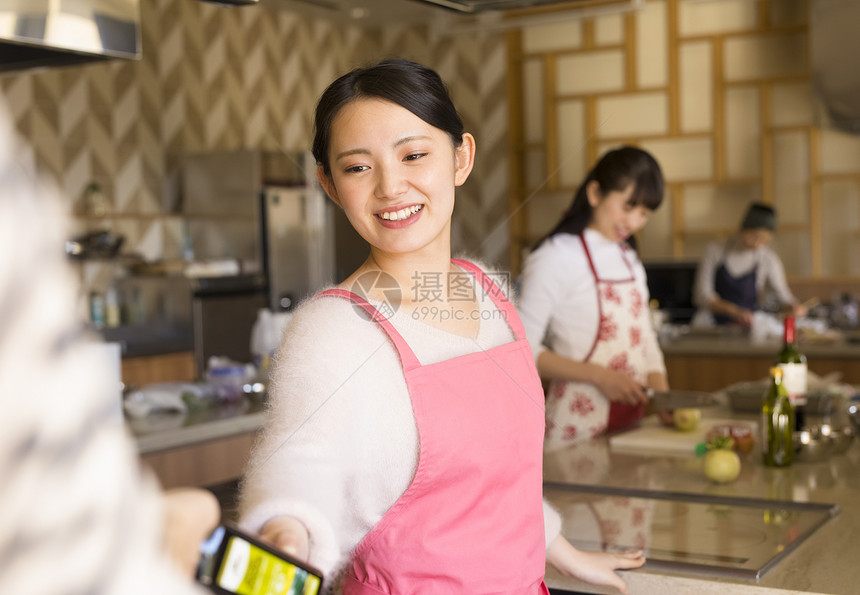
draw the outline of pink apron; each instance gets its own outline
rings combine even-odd
[[[343,582],[344,595],[449,595],[548,595],[543,579],[545,568],[545,543],[542,504],[542,440],[544,423],[543,396],[532,355],[516,310],[490,278],[471,263],[457,260],[453,263],[474,274],[510,324],[517,341],[423,367],[401,335],[373,306],[352,292],[336,289],[321,294],[349,298],[383,328],[399,353],[418,429],[419,451],[417,471],[407,490],[357,546]]]
[[[647,350],[643,335],[650,323],[648,309],[643,296],[636,286],[633,270],[624,254],[625,248],[618,246],[630,271],[630,278],[618,280],[601,280],[596,270],[584,236],[580,236],[594,280],[598,296],[599,326],[592,346],[584,361],[593,363],[626,373],[644,387],[647,380]],[[547,426],[544,449],[552,450],[611,431],[632,425],[643,416],[645,406],[611,402],[593,385],[588,383],[553,381],[547,393]]]

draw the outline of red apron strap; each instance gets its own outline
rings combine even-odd
[[[589,267],[596,282],[600,281],[598,276],[586,241],[583,233],[579,234],[579,238],[583,246],[584,251],[589,265]]]

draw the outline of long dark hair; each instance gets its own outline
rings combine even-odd
[[[408,110],[427,123],[447,133],[450,137],[455,148],[461,146],[464,129],[462,121],[455,108],[442,79],[435,71],[418,63],[403,59],[387,59],[368,67],[355,69],[337,79],[323,92],[316,107],[314,137],[312,152],[318,164],[323,166],[323,171],[327,176],[331,174],[329,155],[332,123],[337,114],[345,105],[359,98],[378,98],[390,101]]]
[[[535,250],[545,241],[556,234],[565,233],[575,235],[581,234],[591,222],[593,215],[593,208],[588,200],[587,187],[590,182],[596,181],[603,196],[613,191],[624,191],[632,182],[634,189],[628,203],[654,210],[662,203],[664,192],[664,182],[662,173],[658,163],[647,151],[631,146],[623,146],[606,153],[594,166],[580,185],[569,208],[555,227],[534,246]],[[632,236],[627,241],[635,248],[635,241]]]

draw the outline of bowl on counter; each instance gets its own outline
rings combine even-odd
[[[832,443],[829,433],[822,433],[820,426],[816,426],[794,432],[795,456],[796,462],[819,462],[828,459],[832,453]]]
[[[828,423],[814,423],[794,433],[795,457],[798,462],[817,462],[825,460],[832,456],[845,452],[853,439],[856,432],[853,426],[849,425],[835,427]]]
[[[849,399],[848,404],[847,411],[852,423],[854,424],[855,432],[860,432],[860,393],[854,395]]]
[[[756,382],[743,382],[735,384],[727,388],[726,390],[732,410],[736,412],[755,412],[760,413],[766,396],[769,389],[769,384],[766,380]]]
[[[760,412],[770,387],[769,381],[759,381],[757,382],[743,382],[730,386],[726,390],[732,410],[736,412]],[[810,392],[807,397],[806,410],[807,415],[828,417],[845,408],[843,395],[823,389]],[[860,413],[858,413],[858,424],[860,424]],[[857,403],[860,412],[860,399]]]

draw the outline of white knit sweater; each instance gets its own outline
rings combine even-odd
[[[326,297],[306,301],[298,309],[286,331],[272,371],[269,415],[261,438],[251,456],[241,490],[240,511],[243,527],[257,532],[267,520],[278,515],[294,515],[306,525],[311,536],[310,562],[330,577],[340,576],[352,550],[408,487],[418,464],[418,434],[399,357],[384,331],[343,298]],[[481,313],[480,332],[475,340],[441,331],[400,311],[390,320],[424,365],[509,343],[514,339],[510,328],[488,296],[476,285]],[[547,543],[560,533],[561,518],[544,504]]]

